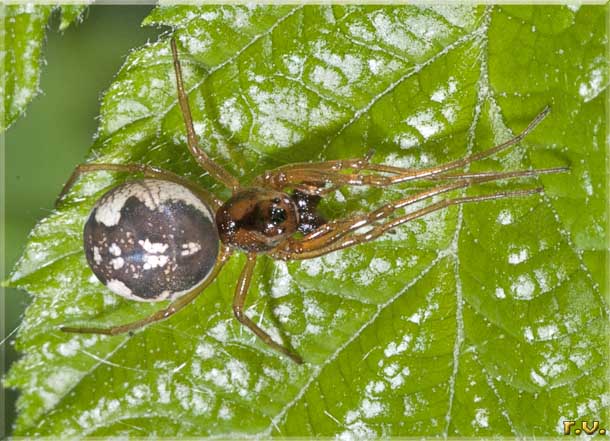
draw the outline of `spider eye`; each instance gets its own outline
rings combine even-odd
[[[282,223],[286,220],[287,216],[286,210],[282,208],[274,207],[272,207],[270,212],[271,218],[271,222],[275,225],[281,224]]]

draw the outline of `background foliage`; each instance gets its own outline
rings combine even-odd
[[[52,14],[43,49],[40,88],[45,92],[37,96],[27,108],[25,116],[17,120],[5,134],[4,166],[5,194],[0,195],[7,213],[3,220],[5,229],[4,255],[7,275],[23,250],[29,232],[39,220],[52,210],[54,201],[63,184],[75,165],[83,161],[90,147],[92,137],[96,130],[100,93],[108,87],[130,49],[146,42],[147,38],[155,38],[159,31],[148,27],[140,27],[141,22],[153,6],[125,7],[92,6],[83,16],[86,20],[61,32],[56,31],[62,21],[64,9]],[[2,287],[5,304],[3,327],[7,336],[19,325],[28,297],[21,290]],[[14,421],[16,390],[5,389],[4,422],[8,431]],[[10,342],[2,345],[5,358],[3,372],[19,357]]]
[[[308,364],[299,367],[271,352],[231,319],[231,292],[243,260],[235,257],[217,281],[187,311],[132,336],[105,337],[57,333],[59,324],[93,323],[111,325],[145,315],[157,307],[120,300],[98,284],[86,266],[81,247],[81,224],[94,201],[113,183],[126,177],[101,173],[82,179],[64,205],[37,225],[10,281],[35,295],[19,332],[18,348],[27,355],[12,368],[6,384],[22,389],[17,433],[26,435],[224,435],[240,433],[273,435],[557,435],[563,419],[608,420],[605,265],[606,257],[605,91],[608,80],[606,7],[305,7],[295,5],[251,8],[239,6],[158,7],[144,22],[173,26],[180,45],[197,128],[208,152],[245,181],[267,168],[298,160],[357,157],[374,145],[376,161],[418,167],[443,162],[498,143],[524,127],[544,105],[551,104],[553,113],[520,147],[471,169],[516,169],[570,164],[570,174],[540,178],[545,196],[455,208],[409,224],[381,240],[317,260],[283,265],[264,258],[258,265],[248,313],[303,355]],[[200,172],[186,153],[180,112],[177,107],[167,38],[132,52],[103,98],[99,128],[91,158],[101,161],[147,162],[177,171],[226,196],[225,192]],[[340,191],[324,208],[333,217],[379,204],[414,188],[403,187],[392,191]]]

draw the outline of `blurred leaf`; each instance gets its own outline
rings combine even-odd
[[[71,4],[67,5],[61,5],[61,19],[59,27],[59,31],[64,31],[70,26],[75,23],[79,23],[83,20],[83,16],[86,10],[87,10],[88,4]]]
[[[3,116],[0,120],[0,132],[4,132],[25,110],[29,102],[39,93],[40,67],[42,61],[41,52],[47,24],[55,5],[36,5],[32,3],[26,4],[1,5],[3,25],[0,29],[0,40],[5,47],[0,48],[0,62],[3,66],[2,79],[0,87],[0,94],[3,98]],[[62,17],[59,29],[63,31],[68,28],[70,24],[78,20],[87,5],[67,5],[62,7]]]
[[[10,281],[33,294],[17,343],[26,356],[14,367],[5,383],[22,391],[16,435],[71,436],[194,436],[279,435],[363,437],[384,436],[540,436],[561,434],[563,419],[608,421],[606,259],[605,91],[608,83],[605,28],[606,6],[559,7],[222,6],[156,8],[146,22],[174,27],[198,132],[207,151],[244,182],[271,167],[295,161],[356,157],[375,147],[374,161],[417,168],[442,163],[501,142],[522,129],[546,105],[552,105],[552,115],[511,152],[472,165],[470,170],[510,170],[570,164],[570,173],[522,183],[511,182],[469,192],[544,185],[546,195],[455,207],[409,223],[377,241],[309,261],[282,263],[261,257],[248,301],[248,314],[276,337],[290,343],[308,362],[299,367],[269,349],[233,319],[230,304],[244,256],[234,257],[209,289],[182,313],[130,336],[65,335],[57,331],[59,325],[84,323],[111,326],[145,316],[160,306],[126,301],[115,296],[98,283],[85,263],[80,232],[89,209],[105,190],[128,177],[102,173],[88,175],[75,186],[67,202],[38,225]],[[228,193],[201,172],[186,150],[182,116],[177,106],[169,43],[165,39],[132,52],[104,98],[98,136],[90,158],[100,162],[148,163],[173,170],[226,197]],[[327,215],[336,217],[373,207],[416,188],[403,186],[391,190],[341,189],[324,204]]]

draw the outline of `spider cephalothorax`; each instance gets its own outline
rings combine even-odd
[[[298,230],[299,222],[298,207],[289,195],[283,192],[253,187],[241,190],[235,194],[220,207],[216,214],[216,221],[221,241],[230,247],[250,252],[265,252],[271,250]]]
[[[171,40],[179,103],[184,117],[188,148],[201,167],[234,194],[225,203],[194,183],[169,171],[142,164],[81,164],[63,188],[60,200],[81,173],[101,170],[144,174],[146,179],[124,183],[101,198],[95,206],[85,227],[85,250],[90,266],[101,282],[119,295],[142,301],[174,300],[170,305],[145,318],[110,328],[61,328],[67,332],[121,334],[169,317],[193,301],[216,277],[234,250],[247,252],[247,259],[236,286],[233,304],[234,316],[270,347],[301,363],[301,357],[286,346],[276,341],[245,313],[246,296],[252,279],[258,254],[264,253],[274,259],[295,260],[314,258],[355,245],[369,242],[403,224],[449,206],[541,193],[541,187],[472,196],[457,196],[440,199],[422,207],[417,205],[444,194],[486,182],[567,171],[565,167],[536,170],[470,173],[458,170],[471,163],[488,157],[518,143],[550,112],[545,108],[519,135],[495,147],[439,165],[419,170],[372,163],[370,154],[361,158],[290,164],[266,172],[254,179],[254,187],[242,188],[237,179],[210,158],[198,143],[184,86],[175,41]],[[370,212],[327,221],[317,213],[317,205],[328,192],[343,186],[362,186],[385,187],[413,180],[426,180],[437,184],[426,190],[402,196]]]

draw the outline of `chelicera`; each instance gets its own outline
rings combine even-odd
[[[409,212],[398,212],[439,195],[478,184],[497,180],[562,172],[567,168],[475,173],[454,172],[473,162],[486,158],[518,143],[545,118],[549,111],[548,106],[517,136],[497,146],[445,164],[417,170],[372,163],[370,153],[358,159],[289,164],[266,172],[254,180],[252,186],[242,187],[236,178],[215,162],[199,147],[183,82],[176,44],[172,38],[171,43],[179,103],[186,128],[188,149],[200,166],[214,178],[233,192],[231,198],[223,202],[200,186],[172,172],[141,164],[83,164],[77,167],[60,194],[60,200],[82,173],[102,170],[144,174],[144,179],[130,180],[110,190],[97,201],[84,227],[84,248],[89,265],[98,279],[116,294],[133,300],[153,302],[171,300],[170,305],[143,319],[111,328],[63,327],[62,331],[114,335],[132,331],[171,316],[192,302],[216,277],[233,252],[246,252],[247,259],[236,286],[233,304],[234,316],[270,347],[301,364],[303,359],[288,347],[276,341],[245,314],[246,297],[258,254],[265,254],[274,259],[289,260],[310,259],[355,245],[371,241],[402,224],[450,206],[469,203],[531,195],[543,192],[540,187],[474,196],[465,196],[443,199]],[[328,221],[318,213],[317,206],[324,196],[342,186],[365,186],[384,187],[414,180],[436,181],[436,186],[391,202],[371,212]]]

